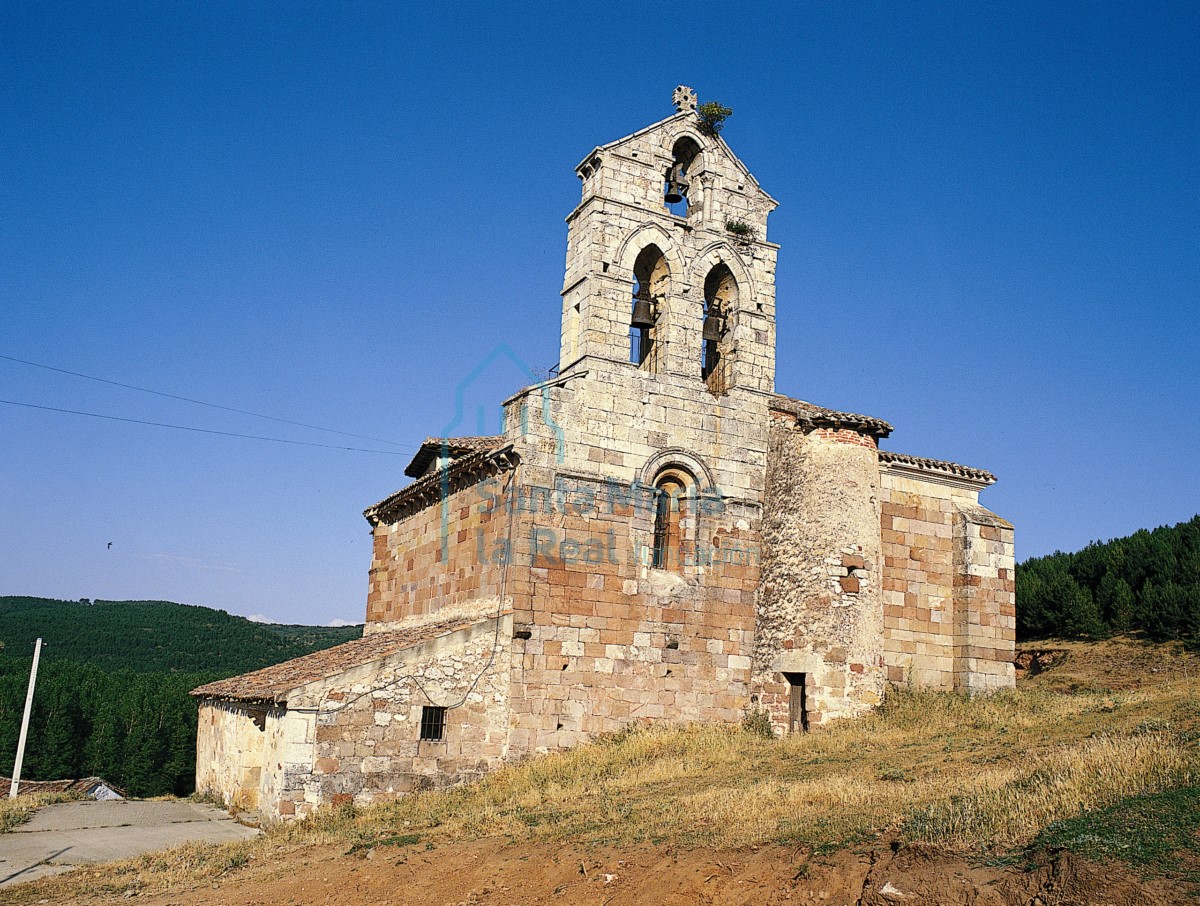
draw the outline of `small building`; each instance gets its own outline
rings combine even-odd
[[[99,801],[119,800],[126,798],[126,792],[121,788],[114,785],[99,777],[90,777],[77,780],[31,781],[21,780],[18,787],[18,796],[38,794],[61,794],[72,793]],[[0,777],[0,799],[9,798],[12,786],[12,779]]]
[[[273,818],[301,815],[325,803],[361,802],[476,778],[505,762],[566,747],[637,721],[740,721],[748,709],[765,711],[777,733],[803,732],[876,707],[889,683],[982,693],[1014,685],[1013,527],[980,505],[978,494],[996,480],[986,470],[879,449],[893,428],[883,419],[834,410],[775,392],[776,247],[766,236],[774,201],[697,111],[694,93],[681,85],[672,117],[589,152],[576,169],[583,195],[569,219],[558,373],[507,398],[501,435],[428,439],[405,471],[415,481],[365,511],[375,536],[363,639],[200,689],[197,788]]]

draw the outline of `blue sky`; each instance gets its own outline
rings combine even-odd
[[[895,423],[887,448],[990,468],[1001,478],[983,502],[1016,523],[1019,558],[1188,518],[1200,509],[1197,478],[1200,250],[1200,4],[636,4],[0,4],[0,354],[390,442],[365,441],[229,413],[0,360],[0,399],[218,430],[392,451],[391,455],[278,444],[0,406],[0,594],[171,599],[302,623],[363,617],[370,544],[362,509],[402,486],[407,453],[454,418],[454,387],[501,342],[533,368],[555,364],[566,215],[579,199],[573,167],[591,148],[667,116],[676,83],[734,108],[724,135],[779,204],[768,237],[780,245],[778,391]],[[528,379],[500,360],[466,412],[486,411]]]

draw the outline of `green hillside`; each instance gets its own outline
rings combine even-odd
[[[362,636],[362,626],[339,627],[289,626],[256,623],[215,609],[159,601],[81,602],[10,596],[0,600],[0,775],[11,775],[35,638],[45,641],[35,697],[23,776],[31,781],[101,775],[137,796],[190,793],[193,789],[197,708],[187,692],[202,683],[250,671]]]
[[[1181,639],[1191,646],[1200,646],[1200,514],[1181,524],[1137,531],[1128,537],[1090,544],[1074,554],[1059,552],[1020,563],[1016,571],[1016,597],[1018,638],[1033,639],[1051,636],[1099,638],[1116,633],[1137,632],[1157,641]]]
[[[4,653],[14,656],[31,656],[34,640],[41,636],[46,646],[42,656],[48,660],[68,660],[111,670],[182,673],[209,672],[235,675],[315,651],[362,636],[362,626],[337,627],[287,626],[257,623],[221,610],[162,601],[117,601],[73,602],[42,598],[0,596],[0,640]]]

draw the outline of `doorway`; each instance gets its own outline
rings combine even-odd
[[[783,673],[789,684],[789,733],[794,734],[807,732],[809,728],[808,715],[807,688],[807,673]]]

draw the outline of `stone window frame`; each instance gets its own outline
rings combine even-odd
[[[685,566],[684,555],[690,540],[688,530],[694,523],[699,501],[694,476],[684,470],[669,466],[658,474],[654,483],[655,507],[651,568],[682,574]],[[678,494],[667,491],[668,487],[680,489]]]
[[[667,448],[651,456],[641,469],[638,482],[656,494],[656,504],[648,525],[644,525],[651,543],[646,547],[652,554],[646,565],[651,569],[693,579],[699,574],[699,566],[694,560],[689,563],[684,556],[690,547],[693,555],[701,537],[700,517],[702,510],[700,500],[706,489],[717,488],[711,471],[703,460],[695,454],[682,448]],[[665,569],[654,566],[653,550],[655,516],[657,512],[657,492],[660,482],[668,478],[680,480],[686,489],[686,499],[690,501],[689,511],[680,520],[679,532],[681,560],[676,569]]]

